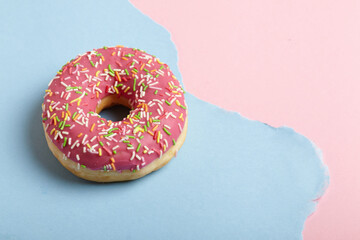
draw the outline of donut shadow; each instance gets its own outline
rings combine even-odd
[[[39,99],[32,107],[30,118],[26,125],[27,139],[26,138],[27,143],[35,161],[39,168],[44,170],[44,174],[51,178],[55,178],[60,181],[65,181],[72,184],[79,184],[103,186],[106,183],[99,183],[86,180],[80,178],[74,175],[62,166],[52,153],[49,148],[46,141],[42,124],[41,117],[41,109],[42,99]],[[110,108],[106,109],[101,112],[102,116],[108,119],[112,119],[117,120],[126,117],[129,112],[129,109],[123,106],[115,106]],[[119,184],[123,184],[128,185],[143,181],[144,177],[142,178],[130,181],[107,183],[105,185]],[[146,178],[156,175],[156,171],[145,177]]]

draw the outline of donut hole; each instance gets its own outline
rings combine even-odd
[[[114,122],[121,121],[128,116],[131,110],[131,105],[129,104],[127,99],[113,95],[105,97],[101,100],[96,109],[96,111],[101,117]]]

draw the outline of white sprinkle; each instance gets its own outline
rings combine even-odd
[[[134,158],[135,156],[135,150],[134,152],[133,150],[132,155],[130,159],[131,162]]]
[[[80,158],[78,154],[77,155],[76,153],[76,158],[79,162]]]

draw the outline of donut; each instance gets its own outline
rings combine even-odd
[[[184,142],[187,130],[188,112],[184,97],[185,92],[167,64],[163,63],[158,58],[139,49],[119,46],[95,49],[78,56],[65,64],[50,82],[44,96],[44,101],[42,105],[42,121],[47,143],[52,153],[64,167],[77,176],[90,181],[103,182],[126,181],[140,178],[166,165],[176,154]],[[128,107],[130,111],[126,118],[120,121],[113,121],[103,118],[100,114],[102,110],[114,105],[122,105]]]

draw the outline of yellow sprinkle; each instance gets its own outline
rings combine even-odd
[[[78,99],[77,106],[80,106],[81,99]]]
[[[114,87],[115,91],[118,95],[119,93],[119,92],[117,88],[116,87],[115,85]]]
[[[99,156],[102,156],[102,151],[100,147],[98,150]]]
[[[129,85],[125,90],[124,92],[126,93],[130,88]]]
[[[90,130],[92,132],[95,126],[95,124],[94,122]]]
[[[95,75],[97,78],[98,76],[99,75],[101,71],[99,70],[98,70]]]
[[[168,84],[171,89],[173,89],[173,87],[170,83],[169,81]]]
[[[164,143],[163,148],[165,152],[166,150],[166,145]]]
[[[86,145],[90,150],[91,148],[91,147],[89,143],[87,143]]]
[[[179,101],[180,100],[176,100],[175,102],[179,107],[181,105]]]
[[[113,57],[115,54],[115,52],[113,52],[112,55]]]
[[[133,124],[133,122],[131,118],[129,118],[130,123]]]
[[[172,77],[173,78],[176,80],[177,79],[173,74]]]
[[[56,116],[56,113],[55,113],[49,118],[51,119]]]
[[[149,65],[152,61],[152,60],[151,58],[148,62]]]
[[[55,128],[53,128],[50,133],[51,136],[52,134],[55,130]]]
[[[78,98],[74,99],[71,101],[69,102],[72,103],[79,100],[81,98]]]
[[[99,86],[101,82],[99,80],[96,85],[98,87]]]
[[[158,132],[157,139],[157,143],[159,143],[160,139],[160,134],[162,133]]]
[[[163,64],[165,63],[161,62],[158,58],[157,61],[159,64]]]
[[[105,60],[104,56],[101,56],[102,60],[105,61]]]
[[[68,112],[67,114],[66,112],[64,120],[65,118],[65,121],[68,117]]]
[[[51,106],[49,106],[49,107],[50,112],[54,111],[53,110]]]
[[[82,71],[88,70],[87,69],[87,68],[83,68]]]
[[[183,113],[181,113],[179,117],[182,121],[184,121],[183,117]]]
[[[45,92],[51,92],[51,90],[45,90]]]
[[[155,131],[159,125],[157,125],[151,130],[154,131]]]

